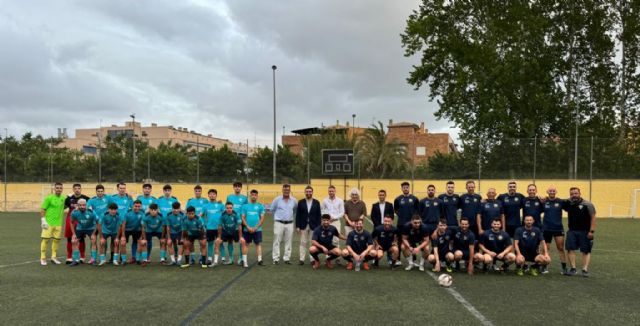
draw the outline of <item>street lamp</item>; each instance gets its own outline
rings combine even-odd
[[[132,131],[133,129],[132,138],[133,149],[132,154],[132,168],[133,180],[134,184],[136,182],[135,167],[136,159],[135,154],[136,150],[135,145],[135,113],[134,113],[129,116],[132,118]]]
[[[8,155],[7,148],[8,130],[9,129],[5,128],[4,149],[4,211],[7,212],[7,157]]]
[[[276,182],[276,90],[275,75],[277,67],[276,65],[272,65],[273,79],[273,184],[277,183]]]

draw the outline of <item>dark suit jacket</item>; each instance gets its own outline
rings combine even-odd
[[[382,217],[388,215],[394,216],[394,211],[393,204],[389,202],[385,202],[384,213],[381,217],[380,213],[379,202],[375,202],[372,206],[370,217],[374,225],[374,228],[382,224]]]
[[[308,211],[306,198],[299,201],[297,206],[296,215],[296,228],[305,229],[308,225],[312,231],[321,224],[321,209],[320,202],[314,198],[312,201],[311,209],[312,210]]]

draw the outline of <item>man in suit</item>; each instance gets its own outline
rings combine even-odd
[[[305,198],[300,200],[297,206],[295,224],[296,222],[296,228],[300,236],[299,265],[304,265],[304,263],[307,251],[307,247],[313,232],[321,223],[321,209],[320,202],[313,198],[313,189],[310,185],[305,188]]]
[[[386,201],[386,190],[379,190],[378,194],[379,202],[373,203],[371,210],[371,215],[370,215],[373,225],[374,230],[378,226],[383,224],[383,220],[384,216],[394,216],[394,208],[392,203]]]

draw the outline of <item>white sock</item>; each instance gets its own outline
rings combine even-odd
[[[247,255],[242,255],[242,259],[244,262],[246,266],[247,263]]]
[[[182,258],[183,256],[182,255],[178,255],[178,259],[177,260],[178,262],[182,262]]]
[[[424,257],[421,256],[419,260],[419,266],[424,266]]]
[[[171,255],[171,259],[172,263],[175,263],[176,262],[175,257],[174,255]]]
[[[262,261],[262,255],[258,255],[258,261]]]
[[[207,259],[208,261],[212,261],[212,257],[210,256],[208,256]]]
[[[407,258],[407,260],[409,264],[409,265],[413,264],[413,256],[411,255],[410,254]]]
[[[219,255],[215,254],[217,255],[214,255],[214,263],[218,264],[216,263],[218,263]]]

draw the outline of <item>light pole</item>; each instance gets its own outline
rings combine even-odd
[[[7,148],[8,130],[9,129],[5,128],[4,149],[4,200],[4,212],[7,212],[7,183],[8,185],[7,178],[7,157],[8,155]]]
[[[100,119],[99,130],[97,134],[98,138],[98,147],[97,151],[98,157],[98,169],[99,167],[98,175],[99,179],[98,182],[99,184],[102,183],[102,179],[101,162],[101,133],[102,123],[102,119]]]
[[[196,175],[196,184],[199,184],[200,169],[199,156],[199,135],[197,135],[196,138],[197,142],[196,147],[196,158],[197,162],[196,167],[197,168]]]
[[[132,165],[133,183],[137,182],[136,181],[135,170],[136,156],[135,158],[136,153],[135,142],[135,113],[134,113],[129,116],[132,118],[132,131],[133,129],[132,140],[133,147],[132,154]]]
[[[274,65],[272,66],[273,78],[273,184],[277,183],[276,182],[276,90],[275,75],[277,67],[278,66]]]

